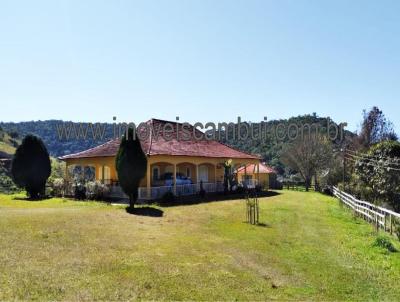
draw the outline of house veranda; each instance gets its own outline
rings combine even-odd
[[[218,192],[223,190],[224,169],[223,165],[226,160],[232,159],[234,170],[252,164],[255,176],[261,160],[258,156],[240,151],[213,140],[205,139],[198,139],[199,136],[192,135],[189,139],[181,140],[175,139],[166,139],[163,134],[151,135],[145,139],[140,140],[142,148],[147,156],[147,174],[141,181],[139,191],[139,199],[144,200],[161,198],[166,191],[171,191],[176,195],[193,195],[200,191],[200,182],[206,192]],[[110,198],[125,198],[124,194],[118,184],[118,178],[115,166],[115,159],[120,143],[120,139],[115,139],[106,143],[88,150],[64,156],[60,158],[66,162],[67,170],[67,181],[72,184],[74,176],[78,173],[87,179],[98,180],[110,186]],[[147,122],[153,129],[162,129],[166,123],[172,123],[174,134],[182,124],[153,119]],[[253,179],[246,179],[245,186],[255,186],[258,180],[256,175]],[[199,130],[192,129],[194,134]]]

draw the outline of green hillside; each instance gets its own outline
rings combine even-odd
[[[0,127],[0,158],[7,158],[11,157],[14,153],[16,149],[16,148],[20,143],[19,135],[15,132],[11,131],[12,132],[7,132]]]
[[[343,128],[343,131],[340,130],[340,125],[331,120],[327,117],[320,117],[315,113],[312,114],[293,117],[288,119],[272,120],[263,124],[247,122],[247,125],[252,127],[253,134],[245,139],[238,138],[238,126],[228,128],[228,131],[218,134],[221,142],[246,152],[261,155],[264,160],[274,167],[282,174],[285,168],[284,164],[281,161],[281,152],[287,145],[293,141],[295,136],[300,136],[302,131],[306,136],[309,130],[318,129],[318,133],[329,134],[338,150],[344,142],[353,138],[355,134]],[[264,134],[261,139],[258,140],[260,128]],[[334,140],[336,128],[339,130],[336,140]],[[242,127],[242,133],[244,128]]]
[[[79,133],[81,123],[77,123],[58,120],[47,120],[45,121],[36,121],[20,122],[16,123],[12,122],[0,122],[0,127],[9,132],[17,132],[22,138],[28,134],[32,134],[41,138],[45,144],[51,156],[56,157],[82,151],[104,143],[113,137],[113,125],[104,123],[99,125],[105,129],[104,138],[102,139],[93,139],[89,132],[88,139],[78,138],[75,137],[77,130]],[[59,127],[61,126],[70,127],[74,129],[71,133],[71,137],[67,139],[59,137]],[[88,123],[82,123],[84,129],[90,126]]]

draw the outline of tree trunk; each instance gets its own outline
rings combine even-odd
[[[306,178],[305,183],[305,188],[307,193],[309,191],[310,183],[310,181],[311,183],[310,178]]]
[[[28,197],[28,199],[33,200],[38,200],[39,198],[39,194],[36,190],[32,189],[27,189]]]
[[[134,201],[135,203],[134,199],[134,195],[132,192],[129,196],[129,200],[130,208],[134,209],[132,208],[134,208]]]
[[[319,191],[319,187],[317,175],[315,172],[314,177],[314,189],[315,191]]]
[[[41,200],[42,199],[46,197],[45,191],[46,193],[46,188],[45,184],[41,190],[40,195]]]

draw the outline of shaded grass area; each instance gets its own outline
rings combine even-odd
[[[243,200],[222,201],[203,204],[161,208],[145,208],[129,214],[124,207],[116,207],[94,202],[78,202],[60,199],[53,199],[37,202],[18,200],[13,196],[0,195],[0,300],[19,299],[64,300],[122,300],[145,299],[258,300],[274,299],[297,300],[400,300],[400,253],[391,253],[374,245],[376,235],[371,226],[355,218],[333,198],[314,193],[283,191],[280,195],[265,197],[260,200],[262,226],[252,226],[245,223],[245,205]]]

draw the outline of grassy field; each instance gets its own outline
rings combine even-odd
[[[159,208],[163,212],[161,217],[128,214],[123,207],[94,203],[67,201],[55,199],[38,202],[23,201],[0,194],[0,300],[21,299],[56,300],[118,300],[141,299],[264,300],[268,299],[291,300],[400,300],[400,253],[392,253],[372,245],[376,237],[371,226],[353,217],[351,213],[340,207],[335,199],[315,193],[283,191],[278,195],[260,200],[262,226],[251,226],[243,222],[245,213],[243,200],[228,201],[186,206]]]

